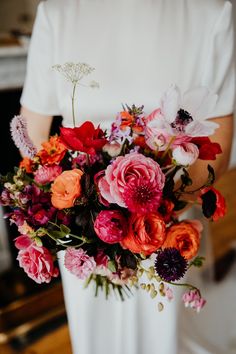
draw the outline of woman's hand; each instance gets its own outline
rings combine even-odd
[[[30,111],[28,108],[22,106],[20,114],[24,117],[27,123],[27,128],[29,136],[32,141],[38,150],[41,149],[41,143],[48,140],[51,126],[53,117],[44,115]]]

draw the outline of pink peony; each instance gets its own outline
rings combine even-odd
[[[54,181],[56,177],[60,175],[62,171],[62,169],[60,166],[56,165],[52,165],[50,166],[43,166],[38,169],[35,173],[35,182],[39,183],[40,184],[45,184]]]
[[[48,283],[51,281],[52,277],[57,277],[59,273],[58,268],[55,267],[54,264],[51,253],[44,247],[39,247],[32,243],[26,248],[21,248],[18,254],[17,261],[18,259],[20,267],[22,267],[29,277],[35,281],[35,282],[40,284],[45,282]]]
[[[95,221],[94,226],[95,231],[98,237],[103,241],[110,244],[119,242],[126,236],[127,230],[127,223],[126,219],[123,214],[119,211],[113,210],[104,210],[99,213]]]
[[[148,158],[141,154],[136,152],[117,157],[111,165],[109,165],[105,171],[105,175],[98,180],[98,187],[103,198],[110,203],[115,203],[122,207],[128,207],[129,210],[133,212],[139,212],[144,213],[156,210],[158,208],[162,194],[162,190],[164,186],[165,178],[158,163],[152,159]]]
[[[93,257],[88,256],[86,252],[81,248],[77,249],[71,247],[66,250],[64,264],[67,269],[73,274],[77,276],[80,279],[84,279],[91,275],[91,273],[95,270],[96,266],[96,263]]]
[[[182,297],[182,299],[185,305],[185,307],[190,307],[194,309],[198,312],[202,309],[206,302],[206,300],[202,298],[198,290],[194,289],[184,293]]]

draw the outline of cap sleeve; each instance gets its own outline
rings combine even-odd
[[[52,68],[53,62],[53,33],[51,25],[48,19],[46,3],[43,2],[39,4],[35,21],[28,54],[26,76],[23,91],[20,102],[22,106],[26,107],[32,111],[40,114],[49,115],[60,115],[56,92],[55,78],[55,74]]]
[[[214,110],[209,118],[224,116],[232,113],[234,109],[235,97],[235,73],[234,50],[234,34],[232,12],[232,5],[228,0],[224,5],[217,22],[215,25],[211,42],[208,48],[208,55],[202,79],[202,85],[207,87],[214,92],[218,94],[218,100]]]

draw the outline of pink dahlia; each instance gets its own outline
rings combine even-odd
[[[94,226],[95,231],[99,238],[103,241],[111,244],[120,242],[126,235],[128,227],[127,228],[127,223],[126,219],[123,214],[119,211],[113,210],[104,210],[99,213],[95,221]]]
[[[165,181],[165,177],[158,163],[154,161],[154,160],[136,152],[134,152],[123,156],[117,157],[111,165],[109,165],[105,171],[105,175],[98,180],[98,187],[102,196],[108,203],[115,203],[122,207],[126,207],[130,210],[144,213],[153,211],[157,209],[160,203],[160,200]]]
[[[38,169],[35,174],[35,181],[40,184],[45,184],[54,181],[56,177],[60,175],[62,171],[62,170],[61,166],[55,165],[51,165],[53,166],[43,166]]]
[[[22,267],[29,277],[37,283],[49,283],[53,277],[57,277],[59,273],[58,268],[55,267],[51,253],[45,247],[41,247],[37,246],[33,243],[29,244],[29,246],[25,243],[20,245],[18,241],[17,246],[18,248],[21,247],[20,251],[19,251],[17,259],[19,262],[20,267]]]
[[[155,185],[144,179],[140,177],[129,184],[125,187],[124,200],[128,208],[131,212],[144,214],[148,212],[155,212],[160,203],[161,198],[162,194],[162,190],[155,188]]]
[[[77,276],[80,279],[84,279],[88,277],[94,271],[96,267],[96,263],[93,257],[88,256],[86,252],[81,248],[77,249],[71,247],[66,250],[64,262],[65,267],[73,274]]]

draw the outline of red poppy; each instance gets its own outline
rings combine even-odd
[[[224,216],[226,212],[226,205],[224,197],[223,197],[219,191],[212,187],[207,187],[201,190],[201,192],[200,197],[202,201],[202,210],[205,217],[210,218],[214,221],[216,221],[220,218]]]
[[[204,160],[214,160],[216,159],[216,155],[222,153],[222,151],[221,147],[218,143],[214,143],[207,137],[195,137],[197,138],[193,138],[192,137],[191,142],[198,146],[199,151],[199,155],[198,158]]]
[[[61,134],[60,135],[61,141],[65,144],[67,148],[75,151],[79,151],[87,153],[92,155],[96,154],[96,152],[101,150],[103,146],[107,143],[104,133],[99,127],[95,129],[95,128],[92,122],[87,121],[79,127],[72,128],[68,128],[62,127],[60,130]]]

